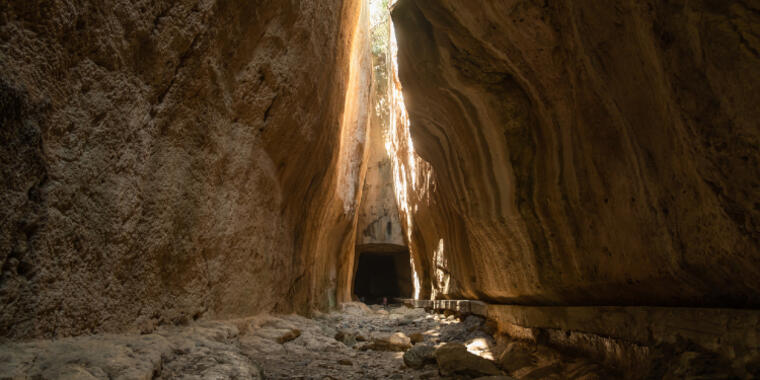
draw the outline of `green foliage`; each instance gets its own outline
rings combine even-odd
[[[370,25],[373,27],[383,22],[383,20],[387,19],[389,15],[389,0],[369,0],[370,6]]]
[[[390,20],[388,6],[390,0],[370,0],[370,14],[371,22],[370,39],[374,80],[373,102],[376,115],[379,119],[387,122],[389,115],[388,79],[389,75],[388,58],[390,38],[389,34],[390,30]]]

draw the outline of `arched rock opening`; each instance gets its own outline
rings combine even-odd
[[[368,245],[357,247],[357,258],[354,273],[354,279],[353,292],[356,297],[366,303],[371,304],[382,303],[383,297],[387,297],[389,302],[394,298],[410,298],[413,292],[412,279],[409,251],[407,247],[394,245]]]

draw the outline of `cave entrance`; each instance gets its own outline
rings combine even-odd
[[[389,303],[395,298],[410,298],[413,292],[409,250],[404,247],[393,251],[369,250],[359,250],[354,279],[354,295],[367,304],[381,304],[383,297],[387,297]]]

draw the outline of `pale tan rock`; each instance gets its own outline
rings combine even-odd
[[[397,327],[391,316],[379,317],[373,314],[356,315],[332,313],[335,319],[309,319],[295,315],[261,315],[248,319],[246,324],[236,320],[221,322],[190,322],[185,326],[161,326],[152,334],[101,334],[54,340],[40,340],[22,343],[0,342],[0,377],[25,379],[30,378],[59,379],[63,378],[84,379],[193,379],[322,378],[327,375],[337,379],[356,380],[371,378],[423,378],[427,377],[438,378],[438,370],[431,370],[432,346],[415,345],[401,357],[400,352],[391,351],[357,350],[337,342],[333,337],[340,326],[371,324],[378,329]],[[601,379],[619,378],[605,374],[605,370],[592,362],[569,358],[552,358],[550,363],[546,354],[537,349],[537,355],[543,362],[522,369],[515,377],[546,374],[560,378],[592,379],[595,374]],[[275,329],[296,328],[302,332],[299,338],[280,344],[274,339],[266,339],[258,335],[261,329]],[[694,366],[696,361],[705,359],[704,363],[712,362],[709,356],[682,355],[690,360],[675,361],[677,373],[683,373],[684,365]],[[439,335],[442,328],[449,326],[446,322],[426,318],[423,327],[433,335]],[[414,364],[415,358],[421,361],[421,368]]]
[[[417,332],[409,335],[410,340],[412,344],[416,344],[417,343],[422,342],[425,340],[425,336],[421,333]]]
[[[260,379],[261,375],[258,367],[242,354],[235,342],[237,331],[234,325],[222,323],[208,323],[178,328],[161,328],[155,334],[143,335],[118,335],[108,334],[68,338],[52,341],[38,341],[0,345],[0,373],[11,378],[78,379],[123,379],[222,378],[239,378]]]
[[[445,376],[454,375],[476,376],[501,375],[501,371],[490,361],[468,352],[465,346],[459,343],[446,343],[435,349],[434,355],[435,359],[438,364],[440,373]]]
[[[363,187],[357,223],[357,239],[356,243],[360,252],[363,247],[375,247],[382,250],[384,245],[405,246],[404,233],[399,217],[399,213],[395,196],[392,163],[385,146],[385,141],[390,125],[387,115],[372,111],[370,119],[370,129],[368,135],[367,171]]]
[[[362,346],[361,348],[365,350],[369,349],[377,351],[404,351],[412,347],[410,339],[403,332],[396,332],[394,333],[380,333],[372,335],[370,343]]]
[[[342,312],[353,315],[362,315],[369,314],[373,313],[372,309],[371,309],[365,304],[361,302],[343,302],[340,306]]]

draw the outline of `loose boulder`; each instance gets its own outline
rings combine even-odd
[[[403,333],[398,332],[391,334],[380,334],[372,336],[372,342],[362,347],[365,350],[369,349],[379,351],[404,351],[412,347],[411,340]]]
[[[459,343],[447,343],[435,349],[434,356],[439,367],[440,374],[444,376],[459,375],[470,376],[472,377],[502,375],[501,371],[490,361],[468,352],[465,346]]]
[[[408,350],[404,353],[403,358],[404,362],[408,367],[418,369],[424,367],[425,364],[430,363],[435,363],[434,351],[435,351],[434,347],[424,344],[415,344],[412,348]]]

